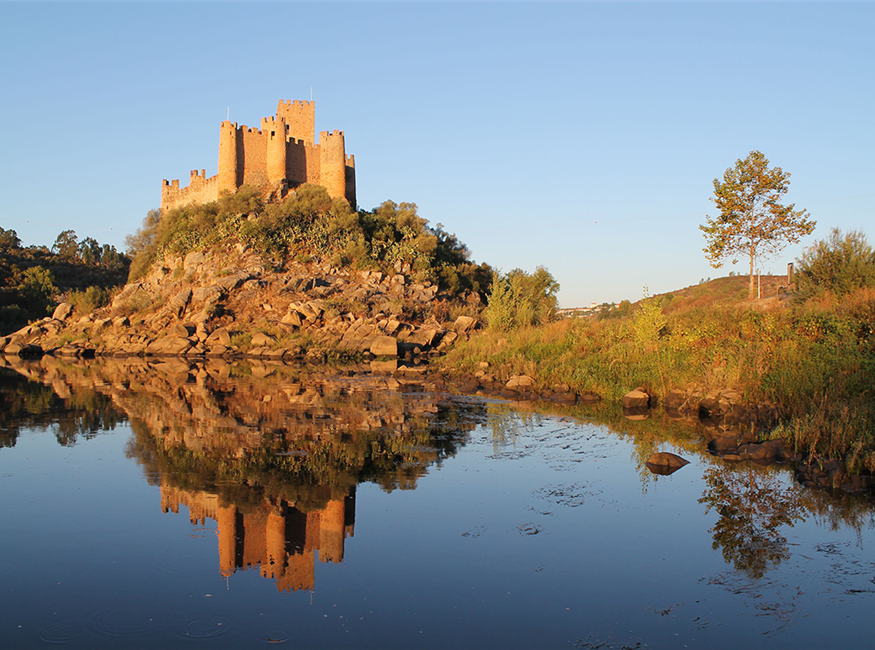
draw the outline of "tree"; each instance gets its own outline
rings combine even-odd
[[[543,324],[554,320],[557,307],[556,294],[559,290],[560,286],[545,267],[539,265],[532,275],[520,269],[515,269],[504,275],[497,272],[493,274],[492,288],[488,301],[486,316],[489,328],[499,331],[509,331],[519,328]]]
[[[77,260],[79,250],[78,237],[74,230],[65,230],[59,234],[51,250],[64,260],[70,262]]]
[[[761,152],[755,150],[726,170],[722,180],[714,179],[714,196],[712,200],[720,212],[714,219],[706,215],[707,223],[699,226],[706,238],[707,246],[703,249],[712,267],[719,268],[728,257],[734,264],[741,255],[749,258],[750,268],[749,299],[755,298],[754,270],[757,259],[774,255],[788,244],[797,243],[801,237],[812,232],[816,222],[809,219],[806,210],[795,210],[795,204],[782,205],[781,200],[788,190],[790,174],[777,167],[769,170],[769,162]]]
[[[844,234],[837,228],[833,228],[828,238],[817,242],[803,252],[801,259],[797,260],[798,272],[797,276],[798,292],[801,297],[806,298],[822,291],[829,291],[838,298],[863,287],[875,287],[875,253],[862,232],[857,230],[852,230]]]
[[[35,266],[25,270],[21,275],[18,289],[22,296],[29,311],[41,317],[47,315],[54,302],[54,296],[58,291],[52,273],[48,270],[40,266]]]

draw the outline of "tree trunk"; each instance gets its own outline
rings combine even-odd
[[[752,245],[750,253],[750,269],[749,292],[749,300],[754,300],[755,298],[754,266],[755,250]]]

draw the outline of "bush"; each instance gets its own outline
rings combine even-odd
[[[395,268],[401,268],[419,281],[430,281],[454,292],[466,290],[481,292],[488,286],[491,269],[484,265],[477,266],[468,261],[468,249],[454,236],[444,231],[440,225],[432,229],[426,220],[418,216],[416,204],[387,201],[371,211],[354,212],[344,199],[331,199],[324,187],[304,183],[282,201],[265,204],[258,189],[245,186],[233,194],[223,196],[217,202],[179,207],[160,216],[157,211],[150,211],[138,232],[126,241],[133,259],[129,281],[142,277],[156,260],[168,253],[178,255],[229,242],[240,241],[281,261],[328,261],[333,265],[395,273]]]
[[[800,298],[806,299],[823,292],[829,292],[838,298],[864,287],[875,288],[875,255],[864,234],[856,229],[843,234],[839,228],[834,228],[827,239],[819,241],[804,251],[801,259],[797,260],[798,270],[798,294]]]
[[[560,286],[546,268],[539,266],[533,274],[529,274],[519,269],[515,269],[504,275],[497,272],[493,274],[492,289],[489,296],[486,317],[490,329],[501,331],[510,331],[518,328],[544,324],[554,320],[557,307],[556,293]]]
[[[112,293],[111,290],[94,286],[91,286],[83,291],[71,290],[67,296],[66,301],[72,304],[77,314],[86,314],[109,304]]]

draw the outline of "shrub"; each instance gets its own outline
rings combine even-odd
[[[797,260],[798,270],[798,295],[804,299],[823,292],[829,292],[838,298],[863,287],[875,287],[875,253],[862,232],[857,230],[852,230],[844,234],[837,228],[833,228],[828,238],[817,242],[803,252],[801,259]]]
[[[556,293],[560,286],[546,268],[539,266],[533,275],[519,269],[515,269],[504,275],[497,272],[493,274],[492,287],[486,312],[487,322],[490,328],[499,331],[505,331],[547,323],[554,320],[557,306]]]

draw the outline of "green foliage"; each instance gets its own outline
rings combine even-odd
[[[77,314],[86,314],[109,304],[112,295],[112,291],[108,289],[95,286],[91,286],[82,291],[72,290],[67,294],[66,301],[72,304]]]
[[[863,287],[875,288],[875,254],[866,237],[861,231],[852,230],[844,234],[837,228],[833,228],[828,238],[817,242],[803,252],[801,259],[797,260],[797,274],[798,295],[803,299],[828,291],[838,298]]]
[[[418,281],[430,281],[453,291],[469,290],[483,292],[489,283],[490,268],[484,265],[477,266],[468,261],[468,250],[455,236],[445,232],[441,226],[432,229],[426,220],[418,216],[416,204],[386,201],[374,210],[354,212],[344,199],[331,199],[324,187],[304,183],[282,201],[265,204],[258,189],[245,187],[212,203],[175,208],[162,217],[155,212],[150,212],[138,232],[127,240],[129,252],[134,256],[130,278],[135,279],[145,274],[154,261],[167,254],[183,255],[188,252],[230,242],[241,241],[283,262],[293,259],[300,262],[327,261],[333,265],[395,273],[398,268]]]
[[[855,467],[875,471],[875,359],[875,295],[864,288],[827,309],[815,302],[771,311],[716,304],[663,314],[654,299],[646,299],[626,318],[598,319],[565,319],[539,327],[499,331],[493,328],[458,345],[437,363],[445,367],[474,372],[479,361],[487,361],[496,377],[530,374],[539,386],[566,385],[580,392],[592,391],[612,402],[639,384],[666,391],[696,385],[705,392],[730,388],[739,391],[750,402],[767,401],[776,406],[784,421],[774,435],[790,440],[800,450],[834,458],[848,453]]]
[[[777,167],[769,170],[769,162],[760,151],[751,151],[747,158],[737,160],[734,166],[726,169],[722,181],[714,179],[714,195],[712,199],[720,213],[714,218],[706,216],[707,224],[698,226],[704,234],[707,244],[703,250],[712,266],[719,267],[728,259],[735,263],[739,257],[748,257],[750,266],[749,298],[754,299],[754,273],[756,260],[775,254],[789,244],[797,243],[803,236],[812,233],[816,222],[809,220],[806,210],[795,210],[795,204],[784,206],[780,202],[788,190],[790,174]]]
[[[667,320],[663,314],[661,304],[654,298],[649,296],[648,287],[644,287],[644,298],[639,304],[634,314],[632,326],[637,343],[644,349],[654,349],[667,324]]]
[[[546,268],[539,266],[533,274],[529,274],[519,269],[515,269],[504,275],[497,272],[493,273],[492,288],[489,296],[486,317],[490,329],[505,332],[520,328],[544,324],[554,320],[557,306],[556,294],[560,286]]]
[[[23,247],[15,231],[0,228],[0,333],[17,330],[29,321],[46,316],[50,307],[60,295],[72,290],[84,291],[93,286],[101,290],[107,290],[125,281],[130,260],[110,245],[101,245],[93,238],[85,238],[80,244],[74,230],[65,230],[57,237],[55,248],[60,252],[52,253],[44,246]]]
[[[50,271],[40,266],[34,266],[23,272],[18,289],[30,310],[39,316],[49,315],[54,303],[54,297],[58,290],[55,284],[54,278]]]

